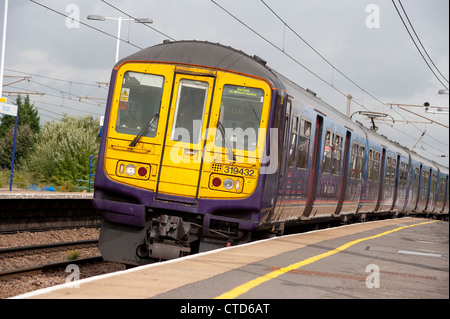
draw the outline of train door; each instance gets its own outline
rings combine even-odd
[[[431,174],[430,189],[429,198],[426,211],[428,212],[426,213],[433,213],[436,207],[437,196],[437,192],[438,186],[437,188],[438,178],[438,171],[433,168],[431,170]]]
[[[419,164],[410,158],[410,162],[408,176],[409,174],[408,189],[408,202],[405,211],[408,213],[414,212],[417,206],[419,186]]]
[[[291,143],[289,139],[290,135],[292,102],[289,98],[286,103],[286,107],[284,125],[284,129],[282,145],[281,152],[280,170],[278,186],[277,195],[277,201],[274,213],[271,217],[271,219],[278,220],[283,219],[282,215],[286,206],[284,195],[285,191],[286,177],[287,171],[288,153],[288,149]]]
[[[346,187],[348,180],[348,172],[350,156],[351,144],[351,132],[347,130],[345,141],[343,164],[340,185],[340,189],[338,203],[336,210],[336,214],[340,214],[342,210],[346,192]]]
[[[174,83],[170,103],[160,163],[155,199],[180,201],[190,204],[195,204],[198,196],[201,169],[203,162],[204,134],[208,124],[215,82],[215,77],[191,74],[175,73]]]
[[[418,204],[416,210],[417,213],[422,213],[426,211],[429,198],[430,180],[430,168],[425,165],[422,164],[421,167],[420,174],[419,193]]]
[[[379,186],[378,193],[378,197],[377,204],[374,211],[379,211],[382,203],[383,195],[385,180],[386,162],[386,150],[384,147],[382,150],[380,166]]]
[[[323,124],[324,120],[322,116],[317,115],[315,129],[313,145],[312,160],[310,168],[310,173],[308,181],[308,193],[307,200],[305,206],[304,217],[310,217],[313,210],[314,201],[316,194],[316,187],[319,171],[319,166],[321,159],[321,150],[322,138]]]
[[[437,214],[441,213],[445,210],[444,209],[446,201],[446,188],[448,177],[447,175],[441,172],[439,172],[438,192],[437,198],[436,211]]]

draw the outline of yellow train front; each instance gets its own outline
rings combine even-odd
[[[251,232],[259,227],[270,212],[276,194],[277,174],[270,174],[277,170],[278,155],[276,135],[271,137],[269,128],[277,125],[274,121],[281,113],[270,106],[281,99],[273,88],[282,86],[260,58],[248,56],[239,51],[216,44],[190,41],[186,42],[170,42],[145,49],[118,62],[113,70],[95,181],[94,205],[103,215],[99,245],[104,259],[134,265],[149,263],[155,260],[176,258],[194,252],[224,246],[229,242],[244,242],[249,240]],[[271,158],[269,148],[272,137],[273,150]]]

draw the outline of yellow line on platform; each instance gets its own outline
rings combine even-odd
[[[333,250],[311,257],[299,262],[295,263],[283,268],[273,271],[265,275],[252,280],[245,283],[235,288],[216,297],[215,299],[232,299],[236,298],[263,283],[275,278],[292,270],[294,270],[306,265],[311,264],[321,259],[325,258],[343,251],[354,245],[355,245],[361,242],[381,237],[395,232],[404,229],[417,226],[422,225],[428,224],[436,222],[436,220],[405,226],[399,227],[395,229],[371,236],[355,240],[347,243]]]

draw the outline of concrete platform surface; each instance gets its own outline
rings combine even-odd
[[[402,218],[350,225],[305,233],[272,238],[239,246],[225,248],[165,262],[143,266],[111,274],[86,279],[21,295],[15,298],[66,299],[113,298],[118,299],[141,298],[186,299],[236,298],[253,299],[360,299],[402,298],[406,299],[449,298],[449,223],[417,218]]]

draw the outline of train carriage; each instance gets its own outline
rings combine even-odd
[[[381,190],[383,178],[382,178],[384,163],[383,165],[382,158],[383,150],[385,147],[386,139],[380,136],[372,134],[374,133],[367,128],[363,128],[367,136],[367,140],[365,148],[366,150],[366,156],[367,160],[364,177],[364,181],[365,181],[360,205],[358,211],[359,214],[366,214],[376,212],[378,207],[381,196]]]
[[[394,198],[391,210],[398,215],[402,215],[407,212],[405,211],[408,204],[409,196],[409,178],[408,174],[410,162],[410,156],[408,151],[396,144],[391,147],[391,148],[396,150],[396,166],[395,170],[394,191]]]
[[[417,205],[414,212],[418,214],[427,214],[429,209],[431,208],[429,204],[432,200],[433,194],[430,194],[431,186],[432,179],[431,179],[433,171],[434,164],[430,161],[424,158],[420,158],[419,186],[418,200]]]
[[[409,173],[410,179],[409,177],[408,199],[408,203],[405,209],[406,213],[412,213],[416,211],[418,204],[420,190],[420,186],[421,168],[422,164],[421,163],[414,152],[410,152],[410,162]]]
[[[429,162],[410,159],[407,151],[355,123],[318,98],[314,92],[302,88],[267,66],[263,59],[217,44],[193,41],[168,42],[145,49],[118,62],[112,72],[95,182],[94,207],[103,215],[99,245],[104,259],[134,265],[180,257],[190,253],[249,241],[256,230],[282,233],[285,227],[301,224],[364,218],[366,214],[392,214],[410,209],[433,211],[442,207],[448,211],[448,186],[448,169],[446,193],[442,191],[444,174]],[[420,168],[417,185],[409,180],[406,172]],[[417,205],[410,204],[408,200],[417,190]],[[429,192],[439,190],[439,196]]]
[[[438,171],[436,184],[435,201],[435,206],[434,215],[438,217],[442,215],[448,214],[448,179],[449,172],[448,168],[444,167],[441,165],[435,164]]]

